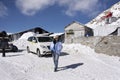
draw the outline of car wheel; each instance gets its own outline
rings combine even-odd
[[[27,48],[27,52],[30,53],[30,50],[28,46]]]
[[[41,57],[42,56],[39,49],[37,49],[37,53],[38,57]]]
[[[12,50],[14,51],[12,52],[17,52],[18,50],[19,49],[15,46],[13,46]]]

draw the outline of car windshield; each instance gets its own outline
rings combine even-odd
[[[52,40],[52,38],[50,37],[37,37],[39,42],[51,42]]]

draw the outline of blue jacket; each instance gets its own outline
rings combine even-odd
[[[55,44],[52,42],[50,46],[50,50],[54,52],[55,53],[60,54],[62,49],[62,43],[60,42],[58,42]]]

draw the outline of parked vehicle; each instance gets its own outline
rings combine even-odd
[[[17,46],[13,45],[12,43],[8,43],[8,45],[5,49],[6,52],[17,52],[18,50]],[[1,45],[0,47],[0,53],[2,50]]]
[[[0,53],[2,50],[3,49],[6,51],[4,52],[9,51],[17,52],[18,50],[17,46],[16,46],[9,42],[9,37],[6,33],[5,31],[1,32],[0,33]]]
[[[33,36],[29,37],[27,41],[28,41],[27,46],[27,51],[28,53],[32,52],[37,54],[39,58],[40,57],[43,55],[51,53],[50,52],[50,45],[52,41],[52,38],[48,36],[44,36],[38,35],[37,36]]]

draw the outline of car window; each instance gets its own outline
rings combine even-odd
[[[33,42],[37,42],[36,38],[34,36],[32,40]]]
[[[30,37],[29,36],[28,41],[32,41],[32,38],[34,37]]]
[[[51,42],[52,40],[52,38],[50,37],[37,37],[39,42]]]

